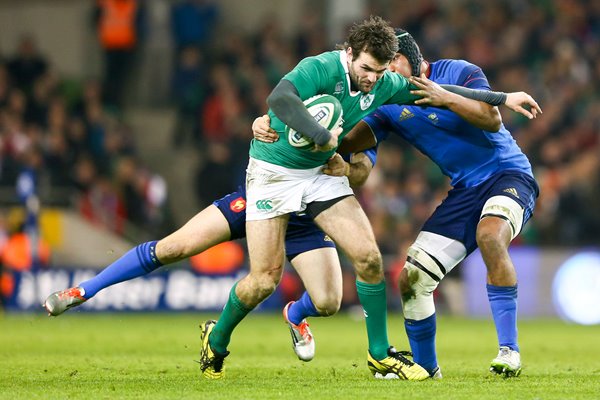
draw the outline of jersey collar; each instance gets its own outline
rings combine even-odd
[[[340,50],[340,62],[345,73],[346,80],[348,93],[350,97],[355,97],[362,94],[362,92],[358,91],[355,92],[351,91],[351,84],[348,66],[348,61],[347,54],[345,50]]]

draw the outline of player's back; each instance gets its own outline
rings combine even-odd
[[[503,124],[498,132],[487,132],[470,124],[454,112],[444,108],[395,105],[385,105],[366,120],[374,129],[379,139],[384,139],[390,131],[401,136],[430,158],[439,166],[443,173],[451,178],[453,187],[469,187],[477,185],[498,172],[505,170],[516,170],[532,175],[530,163]],[[463,60],[441,60],[430,64],[430,74],[429,79],[439,84],[449,84],[463,86],[474,89],[490,90],[489,83],[480,68]]]

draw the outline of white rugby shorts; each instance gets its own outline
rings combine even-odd
[[[311,169],[291,169],[256,159],[251,157],[248,165],[246,179],[246,193],[247,199],[246,220],[263,220],[294,212],[303,212],[308,204],[315,201],[324,201],[354,194],[346,177],[340,177],[330,176],[322,173],[323,166],[316,167]]]

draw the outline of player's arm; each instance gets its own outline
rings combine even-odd
[[[346,154],[356,153],[370,148],[376,146],[379,141],[369,124],[361,119],[343,139],[337,150],[339,153]],[[256,118],[252,124],[252,129],[253,137],[261,142],[272,143],[280,139],[277,132],[270,127],[270,117],[266,114]]]
[[[326,174],[334,176],[347,176],[351,187],[357,187],[363,185],[366,181],[373,167],[373,161],[368,155],[363,152],[351,154],[350,162],[346,162],[339,153],[335,153],[329,160],[323,171]]]
[[[294,84],[283,78],[267,98],[267,103],[273,113],[284,123],[298,132],[302,132],[303,135],[310,138],[317,146],[320,151],[327,151],[337,147],[337,138],[341,132],[341,128],[336,128],[335,132],[331,132],[319,124],[310,114],[307,110]]]
[[[452,92],[453,89],[461,86],[448,85],[450,90],[442,88],[444,85],[439,85],[429,79],[422,84],[423,90],[426,90],[431,101],[435,103],[434,98],[444,99],[437,101],[443,103],[445,107],[457,114],[467,122],[476,127],[489,132],[495,132],[499,131],[502,121],[500,113],[497,107],[482,101],[478,101]],[[418,101],[414,104],[419,104]]]
[[[485,90],[477,90],[455,85],[439,85],[423,76],[419,77],[410,77],[409,82],[419,89],[411,90],[411,94],[422,97],[414,102],[415,105],[423,105],[439,107],[446,107],[450,108],[450,104],[457,101],[457,95],[471,99],[484,102],[493,106],[505,105],[512,110],[522,114],[531,119],[536,118],[538,113],[543,113],[537,102],[531,96],[524,92],[504,93]],[[524,106],[529,107],[531,111],[526,110]]]
[[[378,141],[371,128],[364,120],[359,121],[343,139],[337,150],[339,153],[344,154],[356,153],[370,148],[376,145]]]

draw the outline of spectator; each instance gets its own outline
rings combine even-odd
[[[143,11],[142,2],[138,0],[98,0],[95,12],[95,19],[98,37],[104,53],[104,60],[105,64],[103,85],[107,103],[120,109],[123,104],[123,97],[134,59],[136,50],[139,46],[143,21]]]
[[[15,57],[8,62],[8,70],[12,81],[14,85],[22,90],[27,94],[31,92],[33,83],[40,77],[48,71],[48,64],[44,57],[39,52],[34,37],[30,35],[25,35],[21,37]]]
[[[199,202],[202,207],[209,205],[214,200],[222,197],[231,192],[235,178],[234,172],[230,166],[232,162],[229,148],[223,143],[213,142],[208,144],[207,153],[208,158],[205,164],[198,170],[196,181],[196,192]]]
[[[200,141],[200,136],[198,120],[198,115],[206,94],[206,88],[204,83],[206,75],[206,71],[203,61],[203,55],[200,49],[195,46],[187,46],[180,53],[174,69],[172,87],[173,98],[177,109],[177,119],[174,130],[173,137],[173,145],[178,148],[184,145],[187,141],[191,141],[194,145],[198,146]]]
[[[177,55],[184,49],[191,46],[197,47],[204,52],[212,41],[214,31],[218,21],[219,13],[218,4],[213,0],[181,0],[174,3],[171,10],[171,27]]]

